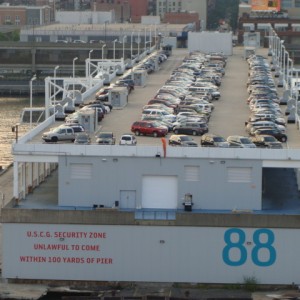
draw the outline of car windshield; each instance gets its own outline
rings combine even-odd
[[[222,137],[215,137],[214,140],[216,142],[225,142],[225,139]]]
[[[266,137],[264,138],[265,142],[273,142],[277,141],[275,137],[271,136]]]
[[[112,134],[108,133],[100,133],[99,136],[99,138],[111,138],[112,136]]]
[[[181,136],[181,140],[184,141],[193,141],[193,139],[189,136]]]
[[[123,135],[122,140],[128,141],[131,141],[131,137],[129,136],[124,136]]]
[[[240,140],[242,144],[252,144],[252,142],[247,138],[241,138]]]

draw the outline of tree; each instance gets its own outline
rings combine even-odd
[[[231,27],[233,31],[237,28],[238,9],[239,7],[239,0],[216,0],[215,5],[211,7],[208,11],[207,22],[207,28],[211,30],[217,30],[219,26],[219,21],[221,20],[225,20]]]

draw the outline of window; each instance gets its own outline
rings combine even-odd
[[[10,24],[11,22],[11,16],[7,15],[5,17],[5,24]]]
[[[239,167],[235,168],[227,168],[227,182],[236,183],[251,183],[252,181],[252,168],[250,167]]]
[[[295,7],[300,7],[300,0],[295,0]]]
[[[17,14],[15,17],[15,24],[18,25],[20,24],[20,18]]]
[[[184,167],[185,181],[200,181],[200,167],[198,166],[186,166]]]
[[[70,175],[71,179],[79,179],[90,180],[92,177],[92,164],[70,164]]]
[[[282,0],[281,3],[281,8],[289,8],[293,7],[293,3],[291,2],[294,0]]]

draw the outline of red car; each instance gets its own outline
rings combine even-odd
[[[133,123],[131,127],[131,130],[136,136],[141,135],[150,135],[154,137],[162,136],[166,136],[168,132],[168,128],[165,126],[161,126],[161,124],[155,121],[137,121]]]

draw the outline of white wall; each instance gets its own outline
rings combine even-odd
[[[148,25],[156,24],[160,24],[161,23],[160,20],[160,16],[142,16],[141,19],[141,24]]]
[[[232,49],[232,33],[209,32],[203,31],[205,32],[188,32],[188,49],[191,53],[191,51],[201,51],[205,53],[214,52],[222,52],[226,55],[232,55],[233,50]]]
[[[58,22],[64,24],[104,24],[106,20],[107,21],[111,23],[115,21],[114,19],[114,15],[112,11],[108,12],[104,12],[98,11],[97,12],[91,11],[57,11],[56,14],[56,22]]]
[[[2,274],[3,278],[103,281],[187,282],[220,283],[229,283],[234,284],[243,283],[246,278],[254,277],[261,284],[284,284],[299,283],[300,273],[300,262],[297,251],[300,247],[300,238],[299,229],[205,227],[148,226],[66,225],[44,224],[7,224],[2,224],[3,234],[3,245]]]

